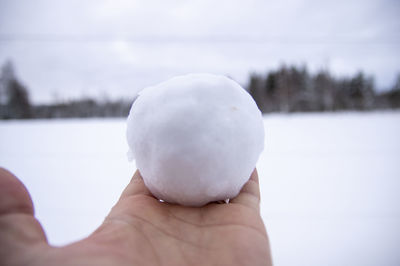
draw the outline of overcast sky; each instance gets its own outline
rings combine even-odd
[[[247,83],[248,75],[253,72],[263,73],[284,64],[306,64],[312,72],[322,68],[328,69],[336,75],[350,75],[360,70],[373,75],[379,89],[386,89],[400,72],[400,0],[290,0],[249,0],[245,1],[225,0],[141,0],[86,0],[55,1],[51,0],[0,0],[0,65],[8,59],[13,60],[18,76],[30,90],[32,99],[37,103],[83,96],[110,97],[133,97],[139,89],[162,81],[176,75],[192,72],[208,72],[228,75],[244,85]]]

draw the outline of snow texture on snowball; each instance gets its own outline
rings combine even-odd
[[[140,172],[146,185],[154,196],[167,202],[190,206],[201,206],[213,201],[228,199],[237,196],[243,186],[248,180],[264,147],[264,131],[261,113],[250,95],[237,83],[227,77],[209,74],[189,74],[183,76],[179,76],[155,86],[142,90],[131,108],[127,123],[127,138],[130,149],[129,153],[136,159],[136,165]]]

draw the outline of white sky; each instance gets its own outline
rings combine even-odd
[[[139,89],[159,82],[173,76],[190,72],[209,72],[229,75],[245,86],[250,72],[264,73],[283,64],[306,64],[312,72],[325,67],[337,75],[350,75],[361,69],[374,76],[379,89],[385,89],[394,82],[396,74],[400,72],[400,1],[394,0],[293,0],[289,1],[269,0],[191,0],[141,0],[94,0],[82,1],[74,0],[64,1],[0,0],[0,65],[10,58],[14,63],[19,77],[30,90],[32,99],[36,102],[47,102],[55,98],[64,99],[83,96],[112,97],[132,97]]]

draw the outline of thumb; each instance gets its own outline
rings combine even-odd
[[[34,211],[31,198],[25,186],[10,172],[0,167],[0,259],[0,264],[7,265],[7,261],[17,259],[19,258],[11,258],[11,256],[21,254],[25,251],[27,247],[31,248],[35,244],[42,244],[47,242],[44,232],[39,222],[34,217]]]

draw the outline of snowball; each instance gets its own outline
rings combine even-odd
[[[243,186],[248,180],[264,147],[264,131],[261,113],[250,95],[237,83],[227,77],[209,74],[189,74],[173,78],[156,86],[142,90],[131,108],[127,123],[127,138],[131,156],[136,159],[136,165],[144,180],[145,184],[154,196],[167,202],[190,206],[201,206],[213,201],[225,200],[237,196]]]

